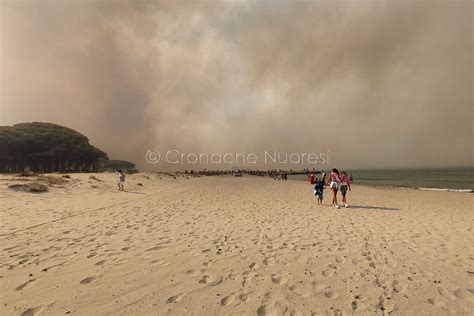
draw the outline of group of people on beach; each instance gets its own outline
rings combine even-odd
[[[311,173],[308,178],[311,185],[313,185],[314,191],[314,195],[317,197],[318,205],[322,205],[323,201],[323,192],[325,186],[329,186],[333,194],[332,204],[335,208],[339,209],[340,207],[337,202],[337,194],[340,189],[342,196],[342,202],[343,206],[347,208],[348,206],[346,198],[347,192],[352,190],[351,189],[350,183],[352,180],[351,176],[346,172],[342,170],[341,174],[337,169],[333,168],[326,180],[326,174],[323,169],[321,173],[320,179],[315,177],[314,173]],[[118,190],[124,191],[125,178],[125,174],[122,170],[118,170],[118,176],[117,180]],[[286,172],[281,175],[281,180],[287,180],[287,174]],[[272,174],[272,175],[275,180],[276,173]]]
[[[329,186],[333,194],[332,204],[335,208],[339,209],[340,207],[337,201],[337,194],[340,189],[342,196],[342,203],[344,207],[348,208],[347,199],[347,192],[351,190],[350,182],[352,181],[351,176],[345,171],[340,172],[335,168],[331,171],[326,180],[326,174],[323,169],[320,178],[316,178],[313,173],[310,174],[309,179],[310,184],[313,185],[314,193],[318,201],[318,205],[322,205],[323,199],[323,192],[325,186]]]

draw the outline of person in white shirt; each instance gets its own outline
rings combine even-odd
[[[125,175],[122,170],[118,170],[119,174],[118,175],[118,181],[117,179],[118,188],[120,191],[124,191]]]

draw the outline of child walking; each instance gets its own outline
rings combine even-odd
[[[317,179],[315,184],[314,187],[314,193],[317,198],[318,204],[318,205],[322,205],[323,201],[323,194],[324,186],[323,182],[319,179]]]
[[[118,186],[118,190],[123,191],[124,191],[125,175],[123,171],[122,170],[118,170],[119,174],[118,173],[118,178],[117,182]]]

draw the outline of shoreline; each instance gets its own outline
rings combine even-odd
[[[474,193],[474,189],[459,189],[447,188],[425,187],[407,186],[403,185],[381,184],[374,184],[362,183],[354,182],[350,184],[352,185],[363,186],[369,187],[394,188],[398,188],[414,190],[426,191],[443,192],[467,193]],[[289,180],[296,181],[306,181],[308,180],[302,179],[293,179],[289,178]],[[275,180],[278,181],[282,181],[280,180]]]

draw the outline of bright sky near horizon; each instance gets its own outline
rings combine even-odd
[[[162,153],[175,149],[182,153],[220,153],[277,151],[283,153],[331,153],[331,164],[352,168],[473,166],[473,4],[470,0],[372,1],[292,1],[288,0],[262,1],[60,1],[0,0],[0,126],[31,121],[52,122],[70,127],[88,136],[93,144],[107,152],[111,158],[134,161],[140,169],[154,169],[145,162],[144,156],[147,149],[157,149]],[[177,166],[158,166],[173,169]]]

